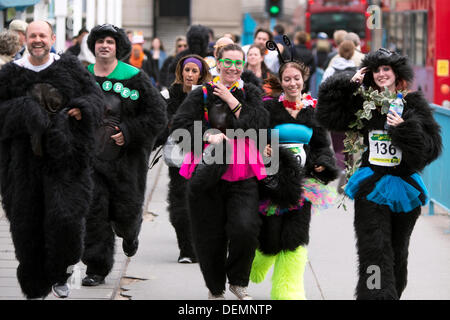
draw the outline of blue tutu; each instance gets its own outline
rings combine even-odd
[[[386,205],[394,212],[408,212],[419,206],[426,205],[429,201],[429,197],[427,189],[423,182],[422,178],[416,172],[410,176],[422,190],[426,200],[422,202],[419,197],[421,192],[400,177],[391,175],[385,175],[375,183],[375,186],[371,193],[367,195],[367,200],[368,200],[381,205]],[[359,189],[360,184],[365,180],[373,175],[374,171],[369,167],[363,167],[356,171],[349,180],[344,192],[352,199],[353,199]]]

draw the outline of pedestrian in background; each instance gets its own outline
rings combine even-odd
[[[338,47],[344,40],[345,35],[346,37],[347,31],[343,30],[336,30],[333,34],[333,46],[331,51],[328,56],[328,58],[326,64],[326,68],[328,67],[332,58],[338,54]]]
[[[352,58],[354,54],[355,50],[355,46],[353,42],[349,40],[344,40],[339,46],[338,51],[338,55],[333,58],[330,64],[325,71],[322,78],[322,82],[326,80],[329,77],[336,73],[340,73],[347,72],[353,75],[356,71],[356,66]]]
[[[185,36],[177,36],[175,40],[175,46],[174,53],[166,58],[162,67],[160,71],[160,84],[163,90],[167,88],[174,82],[175,78],[175,74],[170,73],[169,70],[169,66],[174,62],[175,58],[175,56],[188,47],[187,43],[186,38]]]
[[[0,68],[5,64],[11,61],[13,61],[15,56],[21,47],[19,37],[16,32],[11,31],[7,30],[0,33]]]
[[[26,43],[26,37],[25,35],[28,24],[24,21],[16,19],[16,20],[11,21],[11,22],[8,29],[14,32],[16,32],[19,37],[19,41],[21,47],[17,53],[16,52],[15,60],[19,59],[27,55],[28,53]]]
[[[272,74],[267,66],[264,61],[264,55],[266,50],[260,47],[255,45],[251,45],[247,53],[247,60],[245,66],[245,70],[249,70],[253,72],[257,78],[258,78],[262,81],[266,79]]]
[[[308,38],[308,34],[304,31],[299,31],[295,33],[294,42],[294,60],[301,62],[309,68],[309,75],[313,75],[316,70],[316,63],[312,51],[306,47],[306,45]],[[305,79],[303,87],[303,92],[310,92],[310,77],[307,79]],[[288,57],[290,53],[289,50],[285,50],[282,57]]]
[[[219,38],[214,45],[214,60],[213,65],[209,70],[212,77],[218,76],[219,74],[218,70],[217,69],[218,53],[221,48],[224,47],[229,44],[233,44],[234,43],[232,39],[229,37],[224,37],[226,36]]]
[[[259,28],[254,32],[254,39],[253,44],[265,50],[264,59],[265,63],[272,73],[277,74],[280,64],[278,56],[276,52],[267,50],[266,45],[267,41],[273,40],[273,36],[269,29]],[[251,44],[241,47],[245,54],[245,60],[247,60],[247,54],[249,47],[250,49]]]
[[[151,62],[151,66],[153,70],[153,72],[156,78],[156,85],[159,89],[161,88],[160,81],[160,71],[167,57],[162,41],[158,37],[154,37],[152,40],[151,44],[150,53],[149,57]]]
[[[73,45],[66,50],[66,53],[72,54],[76,56],[77,56],[80,54],[81,50],[81,44],[83,39],[87,36],[89,32],[86,28],[81,28],[74,40],[75,42]]]

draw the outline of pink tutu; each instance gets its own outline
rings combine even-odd
[[[237,181],[244,180],[255,177],[260,180],[266,177],[266,170],[261,156],[253,140],[247,138],[243,139],[233,139],[226,142],[232,144],[232,149],[231,162],[233,163],[228,164],[228,169],[222,177],[223,180],[230,181]],[[196,156],[190,151],[185,157],[179,172],[181,175],[187,179],[191,178],[197,164],[201,162],[202,155]],[[205,144],[204,149],[209,145]]]

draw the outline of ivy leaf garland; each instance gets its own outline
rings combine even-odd
[[[390,92],[386,86],[381,92],[370,87],[367,90],[364,86],[360,86],[354,95],[360,95],[364,98],[363,107],[355,113],[356,119],[355,121],[349,124],[349,130],[345,132],[344,147],[344,152],[349,154],[345,161],[345,173],[347,182],[359,167],[361,163],[361,158],[355,160],[356,156],[364,151],[366,147],[362,142],[360,130],[364,128],[364,124],[363,120],[370,120],[372,117],[372,112],[378,108],[380,108],[381,114],[388,114],[390,103],[397,98],[397,92]],[[345,192],[338,206],[338,208],[342,205],[346,211],[345,203],[344,202],[346,197]],[[399,91],[405,96],[408,91]],[[345,185],[341,187],[345,189]]]

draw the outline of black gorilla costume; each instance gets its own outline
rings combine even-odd
[[[270,128],[283,124],[296,124],[303,125],[314,130],[310,142],[304,145],[306,160],[302,175],[305,178],[316,178],[326,184],[335,179],[338,173],[335,162],[334,154],[330,147],[330,142],[327,131],[318,124],[314,117],[314,108],[310,106],[306,106],[299,111],[295,120],[289,113],[280,101],[274,100],[269,100],[264,102],[265,108],[269,111],[270,117]],[[260,237],[260,249],[263,253],[272,255],[276,254],[282,250],[293,250],[301,245],[304,246],[309,243],[309,227],[311,215],[311,203],[306,201],[301,209],[290,211],[282,215],[267,216],[263,216],[263,225]],[[283,194],[287,197],[292,190],[298,189],[280,185],[280,190],[277,191],[278,194]],[[288,207],[293,204],[283,201],[276,194],[273,201],[284,208]],[[326,169],[319,173],[314,171],[314,166],[322,166]],[[261,194],[262,199],[271,198],[270,192],[267,191]],[[290,161],[284,161],[284,163],[289,165]],[[300,196],[300,192],[296,195]],[[302,177],[298,179],[301,181]]]
[[[230,284],[247,287],[252,262],[258,242],[258,236],[261,223],[258,213],[258,186],[256,177],[231,182],[221,178],[228,168],[227,164],[217,164],[207,165],[199,163],[188,183],[188,201],[194,247],[206,285],[213,295],[221,295],[224,291],[227,276]],[[210,83],[205,85],[206,93],[206,103],[202,88],[198,88],[191,92],[180,107],[173,119],[172,130],[183,128],[189,130],[192,140],[190,145],[194,147],[194,121],[200,121],[202,126],[202,135],[208,128],[226,129],[254,129],[267,128],[268,122],[268,113],[262,106],[261,91],[252,84],[245,83],[242,88],[235,90],[232,94],[242,105],[240,116],[236,118],[226,104],[213,94],[213,87]],[[208,112],[209,122],[205,117],[205,105]]]
[[[95,141],[94,137],[95,129],[100,122],[103,103],[102,96],[93,79],[74,56],[62,55],[62,57],[40,72],[31,71],[13,63],[5,65],[0,72],[0,129],[1,185],[2,203],[8,219],[18,262],[17,277],[23,292],[27,298],[46,297],[55,283],[65,283],[70,274],[66,273],[69,266],[77,263],[82,256],[85,218],[92,196],[93,183],[91,176]],[[68,109],[79,108],[82,116],[81,121],[67,115]]]
[[[135,254],[138,246],[138,238],[142,221],[142,209],[145,193],[149,157],[157,137],[167,124],[167,120],[164,101],[157,90],[152,86],[147,75],[138,69],[119,61],[116,69],[107,77],[95,76],[96,81],[103,90],[106,104],[104,123],[97,135],[97,143],[99,147],[95,163],[94,180],[95,184],[93,204],[88,215],[86,232],[85,251],[82,260],[87,266],[86,277],[83,281],[83,285],[98,285],[87,282],[89,276],[97,275],[103,278],[110,272],[113,265],[114,243],[114,233],[123,239],[122,246],[126,255],[131,256]],[[98,26],[92,29],[87,42],[92,51],[96,40],[109,36],[116,38],[117,58],[127,53],[121,46],[129,47],[129,43],[123,30],[115,27],[116,32]],[[119,132],[123,132],[125,144],[121,146],[116,145],[110,136]],[[88,70],[93,73],[94,65],[89,65]]]
[[[208,50],[209,37],[208,28],[202,25],[192,25],[187,32],[186,37],[188,45],[188,48],[184,50],[177,54],[168,69],[169,77],[168,83],[172,83],[175,78],[175,71],[179,60],[184,57],[191,54],[197,54],[203,58],[209,55],[214,55],[210,52]]]
[[[403,98],[406,102],[402,117],[404,122],[388,128],[386,137],[390,137],[391,145],[390,151],[401,150],[401,162],[393,167],[374,163],[372,154],[377,154],[376,149],[371,147],[369,141],[374,141],[379,133],[386,135],[384,127],[387,117],[379,112],[379,108],[373,111],[371,120],[363,120],[364,127],[360,131],[364,138],[364,143],[367,147],[362,156],[362,165],[350,179],[346,189],[348,195],[353,194],[355,201],[355,218],[354,222],[359,260],[359,279],[356,290],[356,299],[399,299],[407,283],[407,264],[409,241],[416,221],[420,213],[420,206],[426,203],[426,189],[417,173],[439,156],[442,146],[439,126],[434,120],[431,109],[421,92],[410,92]],[[350,81],[351,76],[337,75],[326,80],[320,87],[317,112],[317,120],[329,130],[342,131],[350,130],[347,126],[356,119],[355,114],[363,106],[364,100],[360,94],[354,95],[360,84]],[[373,72],[380,66],[387,65],[392,67],[397,81],[412,81],[413,71],[406,57],[381,49],[367,55],[362,63],[362,67],[368,67],[369,71],[365,75],[363,83],[367,86],[374,85]],[[406,204],[413,209],[404,212],[391,206],[398,198],[389,201],[385,200],[391,194],[399,194],[408,189],[413,195]],[[380,287],[369,288],[367,280],[374,274],[369,270],[370,266],[378,266],[380,271]],[[388,184],[389,179],[402,186],[399,190]],[[387,188],[382,196],[379,192],[381,188]],[[402,208],[405,202],[397,203]],[[361,173],[367,173],[366,177],[361,177]],[[409,204],[414,200],[414,205]]]
[[[176,166],[169,166],[169,178],[170,176],[168,195],[168,208],[170,221],[175,229],[180,253],[178,262],[182,262],[181,258],[190,258],[191,262],[196,262],[196,258],[192,243],[192,238],[191,234],[188,210],[186,194],[186,190],[187,180],[179,174],[180,167]],[[169,126],[171,126],[172,119],[175,114],[182,103],[187,96],[187,93],[183,91],[183,84],[175,83],[168,88],[169,94],[169,98],[167,101],[167,112],[169,120]],[[166,141],[168,136],[168,131],[163,140]]]

